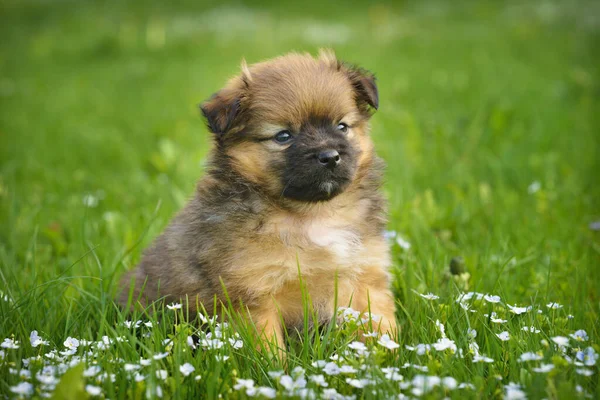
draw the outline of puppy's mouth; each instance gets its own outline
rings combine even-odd
[[[321,202],[328,201],[332,199],[345,191],[351,182],[351,179],[343,177],[337,177],[337,179],[326,179],[317,181],[313,181],[305,184],[296,184],[292,181],[287,183],[282,193],[282,197],[304,202]]]

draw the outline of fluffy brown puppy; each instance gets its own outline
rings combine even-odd
[[[265,338],[274,339],[283,348],[281,319],[288,326],[303,325],[302,281],[321,320],[328,320],[335,316],[334,304],[382,316],[380,331],[395,331],[395,305],[389,286],[390,249],[383,235],[386,222],[386,204],[380,192],[383,163],[375,154],[369,132],[369,118],[378,105],[378,93],[374,76],[366,71],[338,61],[331,51],[321,51],[317,59],[309,55],[293,53],[248,67],[243,62],[242,72],[200,107],[215,138],[206,175],[198,183],[195,195],[145,253],[139,266],[124,277],[120,303],[140,302],[143,306],[161,297],[168,302],[188,299],[191,313],[201,304],[211,313],[214,297],[225,303],[224,286],[233,305],[242,305]]]

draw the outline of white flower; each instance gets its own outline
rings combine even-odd
[[[542,360],[544,358],[540,355],[532,352],[528,352],[521,354],[521,356],[519,358],[519,362],[534,361]]]
[[[279,370],[277,371],[268,371],[268,375],[273,379],[276,379],[280,377],[284,374],[284,372],[283,370]]]
[[[156,396],[160,398],[164,397],[163,396],[163,392],[161,386],[157,385],[156,388]]]
[[[338,375],[340,372],[340,368],[335,363],[331,362],[328,362],[323,369],[323,372],[328,375]]]
[[[444,338],[446,337],[445,331],[445,327],[443,323],[442,323],[438,320],[436,320],[435,323],[436,327],[440,330],[441,337]]]
[[[414,290],[412,290],[413,292],[417,294],[421,297],[428,300],[436,300],[440,297],[430,292],[426,294],[422,294]]]
[[[141,367],[141,365],[135,364],[125,363],[124,366],[124,370],[127,372],[136,371],[140,369]]]
[[[254,387],[255,382],[251,379],[245,379],[237,378],[237,383],[233,386],[234,390],[249,389],[255,388]]]
[[[487,302],[492,303],[499,303],[501,300],[500,296],[487,294],[483,297]]]
[[[354,341],[348,345],[349,348],[361,353],[367,350],[367,348],[364,343],[358,341]]]
[[[509,384],[504,386],[505,392],[505,400],[518,400],[527,399],[525,392],[523,392],[521,386],[515,383],[510,382]]]
[[[534,181],[529,185],[527,190],[529,194],[533,194],[537,192],[541,189],[541,183],[538,181]]]
[[[140,360],[139,364],[142,366],[147,366],[151,365],[151,360],[142,358],[140,358]]]
[[[14,340],[13,338],[5,338],[3,342],[0,345],[0,347],[8,349],[17,349],[21,346],[19,346],[19,342]]]
[[[396,367],[388,367],[384,368],[381,368],[381,371],[384,372],[386,380],[397,381],[401,381],[405,378],[400,374],[399,373],[399,369]]]
[[[101,367],[97,365],[93,365],[84,370],[83,375],[85,377],[93,377],[97,375],[101,372]]]
[[[522,331],[534,333],[540,333],[540,330],[535,328],[534,326],[524,326],[523,328],[522,326]]]
[[[156,360],[160,360],[165,358],[170,354],[167,352],[163,352],[165,353],[160,353],[153,355],[153,359]]]
[[[582,363],[586,366],[592,366],[596,365],[596,363],[599,357],[598,353],[595,352],[594,348],[590,346],[591,347],[589,347],[582,351],[578,351],[576,354],[576,359]]]
[[[344,397],[337,393],[336,389],[332,388],[330,389],[324,389],[321,394],[323,399],[330,400],[334,400],[343,399],[341,398]]]
[[[70,337],[69,337],[64,341],[64,345],[67,349],[71,350],[75,350],[79,347],[79,343],[80,344],[78,339]]]
[[[186,343],[187,345],[193,349],[196,349],[196,345],[192,336],[187,336]]]
[[[512,305],[507,304],[507,306],[512,313],[519,315],[527,312],[531,310],[532,308],[531,306],[527,307],[510,306]]]
[[[26,382],[22,382],[14,386],[10,387],[11,392],[19,395],[26,396],[31,396],[33,393],[33,385],[30,383]]]
[[[403,249],[407,251],[411,248],[411,244],[406,240],[400,236],[398,235],[396,235],[396,243]]]
[[[388,334],[383,334],[378,341],[378,344],[391,350],[397,349],[397,348],[401,346],[395,342],[390,338]]]
[[[429,344],[417,344],[415,347],[406,345],[405,348],[410,351],[416,351],[417,355],[422,355],[431,350],[431,345]]]
[[[213,349],[214,350],[222,348],[224,344],[224,342],[219,339],[204,339],[201,341],[202,347],[209,349]]]
[[[475,386],[473,384],[465,382],[459,384],[457,388],[460,389],[467,389],[474,390],[475,388]]]
[[[379,336],[379,333],[375,331],[371,332],[369,332],[363,333],[363,337],[369,338],[370,337],[374,338]]]
[[[90,385],[86,385],[85,388],[86,392],[92,396],[99,396],[102,392],[102,388],[97,386]]]
[[[508,321],[503,319],[502,319],[497,316],[496,312],[492,312],[490,316],[490,321],[494,323],[505,323]]]
[[[456,353],[457,347],[454,341],[447,338],[442,338],[432,345],[438,351],[444,351],[448,349],[450,349],[452,353]]]
[[[276,398],[277,394],[276,390],[270,387],[259,387],[257,391],[257,394],[263,396],[267,398],[272,399]]]
[[[363,388],[371,383],[371,381],[367,379],[360,379],[346,378],[346,382],[347,384],[356,388]]]
[[[357,372],[357,371],[354,367],[347,365],[343,365],[340,369],[340,373],[345,374],[352,374]]]
[[[133,322],[129,320],[127,320],[123,322],[123,324],[124,326],[129,329],[133,328],[137,328],[141,325],[141,321],[140,320]]]
[[[305,387],[307,382],[303,376],[298,377],[296,380],[293,380],[291,376],[287,375],[283,375],[280,379],[279,383],[286,389],[289,391],[292,391],[296,389],[301,389]]]
[[[86,194],[85,196],[84,194],[82,201],[85,207],[94,208],[98,205],[99,200],[98,197],[95,196],[91,194]]]
[[[242,340],[237,339],[233,338],[229,338],[228,340],[231,346],[235,349],[239,349],[243,347],[243,343]]]
[[[168,376],[168,372],[165,370],[164,370],[161,369],[156,371],[156,376],[157,378],[162,380],[166,380]]]
[[[360,312],[348,307],[338,307],[338,308],[337,314],[343,318],[344,322],[348,322],[355,321],[359,318],[360,314]]]
[[[504,341],[508,341],[510,338],[510,336],[508,331],[505,331],[499,334],[496,334],[496,335],[500,340]]]
[[[182,304],[180,303],[173,303],[169,305],[167,305],[167,308],[170,310],[178,310],[182,308]]]
[[[467,333],[468,339],[471,340],[475,339],[477,336],[477,331],[474,329],[468,328]]]
[[[449,376],[447,377],[442,378],[442,386],[443,386],[449,390],[453,390],[457,388],[458,382],[452,377]]]
[[[580,375],[588,377],[594,374],[594,371],[590,369],[584,368],[578,368],[577,370],[576,368],[576,373]]]
[[[195,371],[195,370],[194,366],[189,363],[185,363],[179,367],[180,372],[186,377],[188,376]]]
[[[551,302],[546,305],[546,306],[551,309],[559,309],[564,307],[558,303],[554,302]]]
[[[309,377],[309,380],[313,382],[318,386],[322,387],[326,387],[329,385],[328,384],[325,379],[325,377],[321,374],[317,375],[313,375]]]
[[[30,342],[32,347],[37,347],[40,345],[48,345],[49,343],[50,342],[43,340],[39,335],[38,337],[38,332],[34,329],[30,334]]]
[[[554,369],[554,365],[552,364],[541,364],[540,367],[534,368],[531,369],[535,372],[542,373],[546,373]]]
[[[484,355],[475,354],[473,358],[473,362],[476,363],[482,362],[487,363],[493,363],[494,361],[495,360]]]
[[[411,392],[414,395],[419,397],[426,393],[430,391],[435,387],[441,385],[441,378],[435,376],[421,375],[417,375],[413,378],[412,383],[413,388]]]
[[[569,335],[571,338],[577,341],[585,341],[589,340],[589,338],[587,332],[584,330],[578,330],[572,334]]]
[[[569,339],[566,337],[561,336],[558,336],[551,338],[553,342],[557,344],[559,346],[564,347],[569,346]]]
[[[136,372],[134,376],[134,380],[137,382],[141,382],[145,380],[145,376]]]

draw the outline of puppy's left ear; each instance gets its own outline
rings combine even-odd
[[[226,87],[212,96],[206,101],[199,106],[203,114],[206,119],[209,130],[215,134],[221,135],[229,131],[234,126],[234,122],[240,110],[240,97],[238,91],[233,88]]]
[[[207,122],[208,128],[212,132],[220,137],[234,128],[240,119],[240,115],[242,112],[242,101],[252,79],[249,69],[244,59],[242,62],[240,75],[230,80],[226,86],[206,101],[199,106]]]
[[[359,103],[367,104],[374,109],[377,110],[379,106],[379,98],[377,85],[375,76],[370,72],[362,68],[346,65],[348,64],[344,64],[340,67],[346,74],[352,84],[357,95],[357,100]]]

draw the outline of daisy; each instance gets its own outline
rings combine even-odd
[[[22,396],[31,396],[33,393],[33,385],[30,383],[26,382],[22,382],[14,386],[10,387],[11,392]]]
[[[328,384],[325,379],[325,377],[321,374],[317,375],[313,375],[309,377],[309,380],[314,383],[318,386],[322,387],[326,387],[329,385]]]
[[[589,340],[589,338],[587,332],[584,330],[578,330],[572,334],[569,335],[571,338],[577,341],[585,341]]]
[[[532,352],[528,352],[521,354],[521,356],[519,358],[519,362],[534,361],[542,360],[544,358],[540,355]]]
[[[558,346],[565,347],[569,346],[569,339],[566,337],[561,336],[558,336],[551,338],[553,342],[557,344]]]
[[[102,388],[101,388],[97,386],[90,385],[86,385],[85,389],[87,393],[91,395],[92,396],[99,396],[102,392]]]
[[[182,376],[187,376],[196,370],[193,365],[189,363],[185,363],[185,364],[179,366],[179,372],[180,372],[184,375]]]
[[[48,341],[44,340],[39,336],[38,337],[38,332],[34,329],[30,334],[30,342],[32,347],[37,347],[40,345],[48,345],[49,343]]]
[[[554,302],[551,302],[546,305],[546,306],[551,309],[559,309],[564,307],[558,303]]]
[[[534,326],[524,326],[523,328],[522,326],[522,331],[533,333],[540,333],[540,330],[535,328]]]
[[[541,373],[545,373],[549,372],[554,369],[554,365],[552,364],[541,364],[540,367],[534,368],[531,369],[535,372]]]
[[[5,338],[3,342],[0,345],[0,347],[8,349],[17,349],[21,346],[19,346],[19,342],[14,340],[13,338]]]
[[[385,334],[381,336],[382,337],[378,340],[378,344],[390,350],[398,349],[401,346],[395,342],[390,338],[388,334]]]
[[[508,304],[507,305],[508,309],[509,307],[509,311],[515,314],[519,315],[530,311],[532,308],[531,306],[527,307],[524,307],[512,306]]]
[[[500,296],[487,294],[483,297],[487,302],[492,303],[499,303],[501,300]]]
[[[323,372],[328,375],[333,376],[331,375],[336,375],[340,374],[340,368],[335,363],[331,362],[328,362],[323,369]]]

